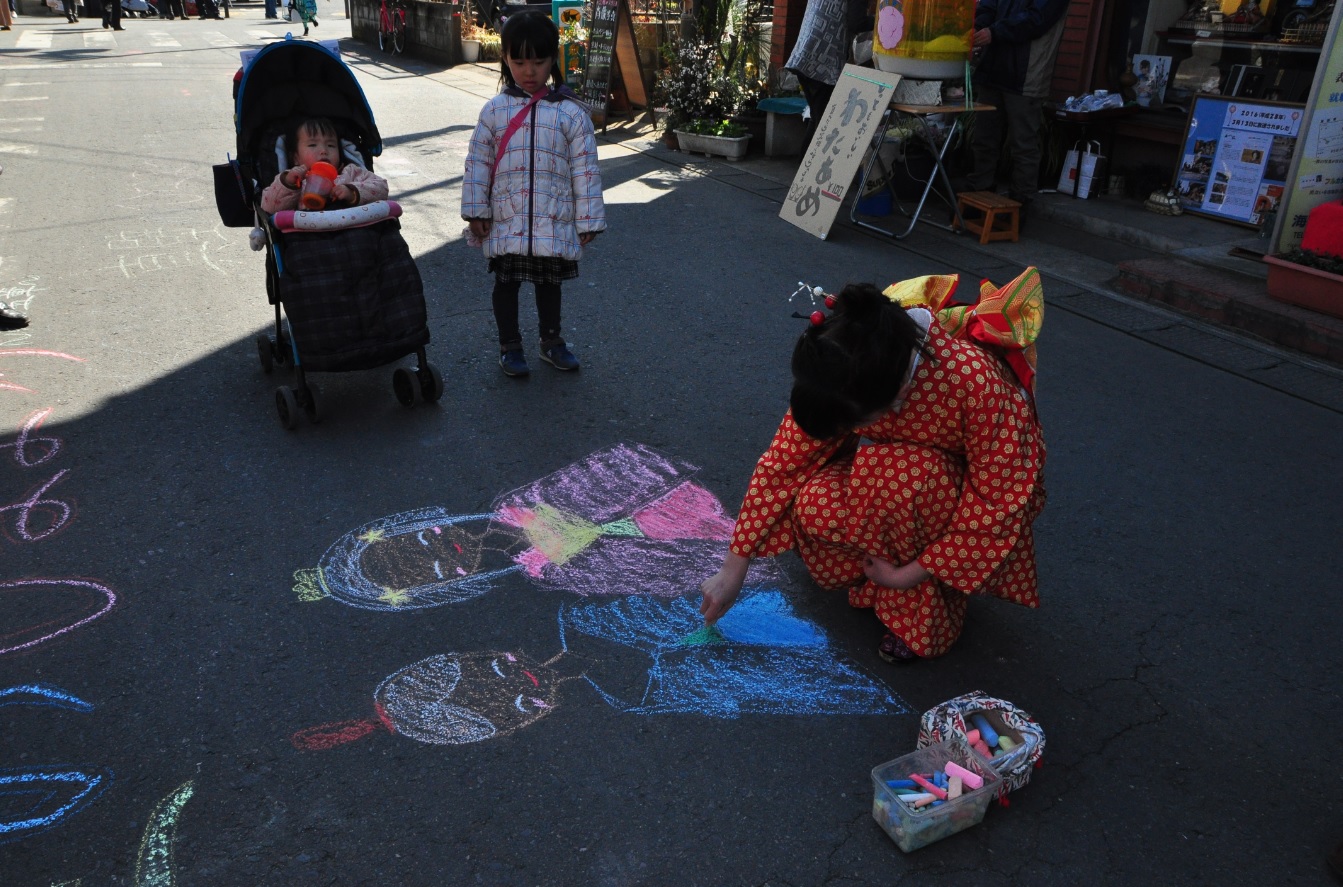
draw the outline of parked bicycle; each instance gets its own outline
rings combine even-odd
[[[406,27],[406,14],[404,4],[401,0],[381,0],[379,20],[379,50],[400,53],[404,51]]]

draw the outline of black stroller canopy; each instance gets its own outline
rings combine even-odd
[[[353,73],[336,54],[317,43],[288,38],[260,50],[245,71],[239,87],[235,108],[239,157],[246,157],[259,148],[255,143],[258,138],[298,117],[326,117],[359,131],[362,152],[372,157],[381,154],[381,138],[367,100]]]

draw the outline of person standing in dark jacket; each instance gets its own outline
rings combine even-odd
[[[979,61],[974,78],[975,100],[995,106],[995,111],[975,114],[972,140],[973,170],[964,183],[964,190],[992,190],[1002,148],[1004,123],[1007,131],[1007,150],[1012,162],[1009,196],[1027,205],[1038,190],[1041,149],[1042,105],[1048,94],[1056,54],[1062,34],[1068,0],[978,0],[974,21],[974,48]]]

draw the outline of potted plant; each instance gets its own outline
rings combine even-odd
[[[666,52],[667,68],[658,85],[661,100],[666,109],[665,132],[674,133],[679,147],[683,151],[722,155],[734,160],[744,156],[749,136],[741,125],[730,122],[729,118],[740,110],[748,91],[725,67],[717,45],[699,37],[685,38]]]
[[[676,134],[680,150],[690,153],[699,153],[722,156],[729,160],[734,161],[743,158],[746,154],[751,136],[744,125],[728,120],[713,121],[700,118],[695,120],[676,130]]]
[[[1281,255],[1265,255],[1264,260],[1269,266],[1268,290],[1270,297],[1338,317],[1343,317],[1343,257],[1336,256],[1295,248]]]
[[[475,63],[480,60],[482,45],[481,35],[486,29],[476,24],[473,15],[462,18],[461,36],[462,60],[467,63]]]
[[[502,49],[501,38],[498,33],[486,28],[479,32],[477,38],[481,42],[480,58],[481,62],[500,61],[502,56]]]

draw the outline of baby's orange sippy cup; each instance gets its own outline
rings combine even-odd
[[[335,167],[328,163],[319,161],[313,164],[309,169],[303,183],[300,198],[300,205],[304,210],[315,211],[323,210],[331,193],[337,173]]]

